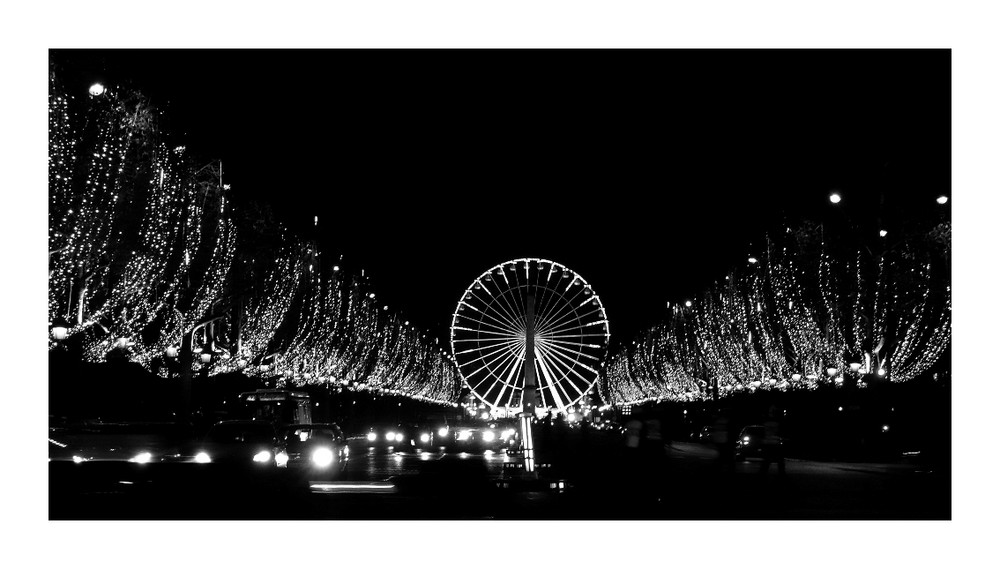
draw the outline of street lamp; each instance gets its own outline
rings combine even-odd
[[[173,359],[178,357],[179,352],[177,346],[168,346],[165,351],[165,354],[167,358]]]
[[[212,353],[208,351],[203,351],[200,356],[200,357],[202,363],[207,364],[211,362],[212,358]]]
[[[837,193],[832,193],[829,197],[830,202],[834,204],[838,204],[841,200],[841,196]]]
[[[879,233],[880,237],[886,237],[887,233],[887,231],[885,230],[880,230]]]
[[[98,97],[104,94],[106,90],[104,86],[100,83],[95,83],[89,87],[89,94],[94,97]]]
[[[936,199],[937,203],[943,205],[947,203],[949,199],[948,196],[942,195]]]

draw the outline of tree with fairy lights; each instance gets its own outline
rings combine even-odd
[[[906,381],[928,371],[950,344],[950,224],[944,223],[927,232],[912,234],[892,246],[860,247],[851,240],[833,242],[823,234],[822,226],[789,229],[780,241],[768,239],[765,254],[730,272],[725,279],[688,306],[674,306],[666,321],[615,353],[603,376],[602,394],[608,400],[622,405],[661,398],[675,400],[762,389],[812,389],[822,385],[867,384],[880,381]]]

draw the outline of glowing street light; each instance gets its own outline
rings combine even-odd
[[[751,256],[750,258],[749,256],[748,262],[752,264],[756,264],[758,261],[756,258]]]
[[[100,83],[94,83],[89,89],[89,94],[94,97],[98,97],[104,94],[106,90],[104,86]]]
[[[687,307],[691,307],[692,306],[692,302],[689,300],[685,302],[685,306]]]
[[[948,196],[944,195],[940,196],[936,199],[937,203],[943,205],[947,203],[949,199]]]
[[[834,204],[838,204],[841,200],[841,196],[837,193],[832,193],[829,198],[830,202]]]
[[[879,233],[880,237],[886,237],[887,233],[887,231],[885,230],[880,230]]]

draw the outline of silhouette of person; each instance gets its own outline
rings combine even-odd
[[[764,424],[764,433],[761,450],[763,460],[761,464],[761,474],[767,474],[773,461],[777,463],[779,476],[785,474],[785,461],[781,437],[781,429],[779,417],[779,412],[773,404],[768,411],[768,417]]]

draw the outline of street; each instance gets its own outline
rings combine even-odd
[[[722,469],[712,448],[696,443],[674,443],[655,462],[632,463],[613,438],[603,437],[585,447],[577,443],[564,447],[549,467],[544,454],[540,456],[540,479],[534,482],[503,475],[505,464],[516,466],[521,457],[495,454],[447,453],[440,450],[401,452],[370,448],[360,440],[351,441],[351,457],[344,471],[331,479],[315,480],[307,474],[278,469],[233,468],[221,465],[49,462],[51,519],[853,519],[950,519],[950,473],[918,464],[836,463],[788,459],[785,476],[779,476],[775,465],[761,475],[759,461],[738,462],[731,471]]]

